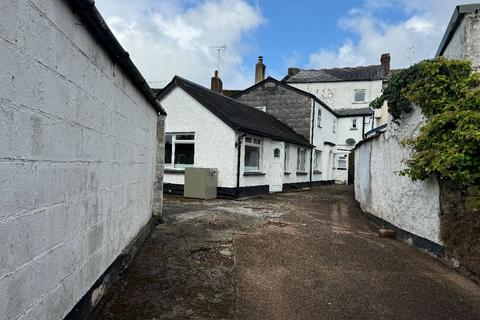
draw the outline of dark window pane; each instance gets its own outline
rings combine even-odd
[[[275,150],[274,148],[274,157],[276,158],[280,158],[280,149],[276,148]]]
[[[179,134],[177,135],[176,136],[176,140],[194,140],[194,134]]]
[[[194,144],[175,144],[175,167],[179,167],[179,168],[191,166],[194,164]]]
[[[170,134],[166,134],[165,137],[165,164],[171,164],[172,162],[172,135]]]
[[[245,148],[245,171],[248,171],[259,170],[259,155],[260,157],[259,149],[258,147],[250,146],[246,145]]]

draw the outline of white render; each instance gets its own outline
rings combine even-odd
[[[456,29],[453,36],[449,42],[442,55],[447,58],[452,59],[465,59],[471,61],[473,67],[476,71],[480,71],[480,13],[467,13],[464,17]]]
[[[409,158],[409,151],[399,144],[402,139],[413,137],[418,134],[420,128],[424,122],[423,117],[419,109],[415,108],[402,122],[400,126],[394,124],[390,122],[387,131],[381,135],[365,142],[355,149],[355,195],[363,210],[383,219],[404,230],[439,244],[443,244],[440,238],[440,218],[439,187],[437,181],[433,178],[423,181],[412,181],[410,177],[401,176],[397,173],[405,167],[402,161]]]
[[[333,109],[352,108],[369,108],[369,103],[377,97],[381,95],[383,80],[377,80],[375,81],[352,81],[330,82],[295,83],[288,83],[289,85],[310,93],[316,96]],[[359,103],[354,101],[354,89],[366,89],[365,102]]]
[[[187,133],[191,132],[195,133],[195,142],[194,167],[218,168],[218,185],[224,187],[236,187],[236,176],[237,160],[235,150],[236,137],[235,131],[193,98],[181,88],[176,87],[160,101],[168,115],[165,125],[165,133]],[[184,184],[184,175],[180,173],[165,173],[164,182],[174,184]],[[183,172],[183,169],[177,170]]]
[[[167,94],[161,98],[160,102],[168,114],[165,126],[165,133],[195,133],[194,167],[218,168],[218,187],[227,188],[237,188],[237,167],[238,155],[236,145],[238,137],[244,133],[235,131],[192,97],[180,87],[175,87]],[[245,144],[241,143],[240,180],[240,187],[245,187],[269,185],[272,180],[270,176],[274,149],[280,142],[282,167],[283,163],[285,146],[288,145],[289,155],[288,174],[283,175],[283,184],[289,183],[310,182],[309,174],[310,152],[306,147],[306,174],[297,174],[297,145],[274,140],[266,137],[247,135],[261,140],[260,171],[265,175],[244,176],[244,154]],[[184,185],[184,170],[166,166],[166,170],[163,181],[168,184]],[[322,180],[320,175],[313,175],[313,182]]]
[[[2,1],[0,27],[0,180],[0,319],[62,319],[92,286],[152,217],[152,198],[155,161],[157,114],[150,104],[110,59],[64,1],[17,0]]]

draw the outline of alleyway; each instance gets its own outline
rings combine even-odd
[[[137,258],[103,302],[92,319],[296,319],[480,319],[480,287],[450,270],[432,258],[398,241],[379,238],[373,225],[363,217],[353,198],[352,188],[344,186],[330,186],[304,191],[264,196],[241,201],[217,200],[211,201],[189,200],[174,196],[166,197],[164,209],[165,224],[158,225]]]

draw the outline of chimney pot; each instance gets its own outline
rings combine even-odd
[[[381,55],[380,61],[383,67],[384,75],[385,76],[387,76],[390,72],[390,64],[391,58],[389,53],[385,53]]]
[[[263,63],[263,56],[259,56],[258,61],[257,65],[256,63],[255,78],[255,83],[257,83],[263,81],[265,78],[265,73],[266,67]]]

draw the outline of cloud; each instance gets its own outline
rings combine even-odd
[[[209,87],[210,78],[217,67],[217,51],[210,47],[226,44],[227,48],[221,55],[220,73],[225,86],[229,88],[240,88],[250,85],[253,72],[251,67],[244,64],[242,57],[247,51],[252,49],[248,44],[254,30],[265,21],[259,9],[242,0],[135,0],[96,0],[97,6],[112,30],[124,48],[129,52],[132,59],[152,87],[162,87],[168,83],[174,75],[179,75]]]
[[[362,7],[351,8],[338,22],[340,28],[353,36],[342,39],[340,46],[335,48],[321,48],[316,52],[309,54],[309,67],[316,68],[350,66],[373,64],[378,64],[381,54],[387,52],[391,53],[392,59],[392,67],[396,68],[405,67],[421,60],[434,57],[455,5],[469,2],[460,0],[403,0],[399,1],[387,0],[364,0]],[[388,10],[398,10],[406,17],[402,21],[391,23],[382,18]]]

